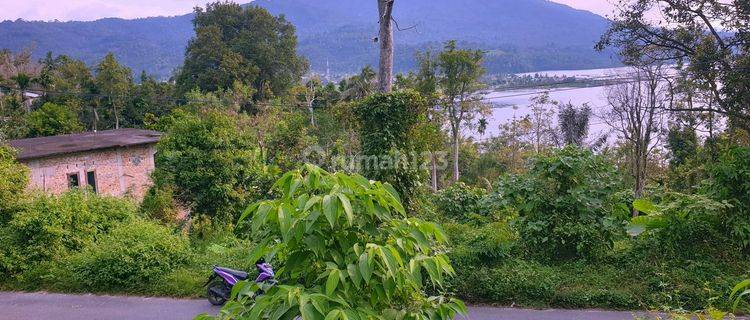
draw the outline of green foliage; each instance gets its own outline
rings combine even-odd
[[[716,202],[702,195],[691,195],[675,193],[667,193],[660,196],[660,200],[658,205],[644,199],[634,200],[633,207],[644,215],[633,218],[628,227],[628,232],[632,235],[638,235],[651,238],[647,243],[649,247],[657,248],[662,254],[681,255],[698,255],[714,251],[708,249],[724,247],[729,244],[721,226],[723,221],[730,206],[725,203]]]
[[[7,224],[0,227],[0,244],[0,269],[11,275],[17,274],[43,261],[59,261],[71,253],[79,251],[91,243],[99,236],[107,232],[116,224],[133,218],[136,213],[135,205],[127,200],[101,196],[83,191],[71,191],[59,196],[36,194],[15,213]]]
[[[356,106],[355,112],[359,120],[360,139],[363,157],[362,174],[370,179],[391,183],[399,192],[407,204],[419,186],[425,171],[422,165],[423,159],[416,153],[424,150],[422,145],[412,137],[419,125],[426,120],[426,105],[424,99],[417,93],[413,91],[403,91],[389,94],[376,94],[369,97]]]
[[[113,123],[115,128],[119,128],[123,109],[128,100],[131,88],[133,84],[133,77],[131,69],[124,66],[120,65],[112,53],[108,53],[100,63],[96,67],[96,74],[94,81],[99,91],[106,96],[102,103],[109,107],[109,114]]]
[[[52,103],[45,103],[42,107],[30,113],[27,119],[28,133],[28,137],[37,137],[57,135],[74,133],[83,131],[84,127],[78,120],[76,112],[68,105],[59,105]]]
[[[185,57],[185,64],[177,78],[178,85],[184,93],[197,87],[204,91],[213,91],[230,88],[236,80],[252,86],[259,100],[266,100],[274,96],[280,96],[294,84],[308,69],[307,61],[296,53],[297,40],[294,26],[282,17],[274,17],[265,9],[255,6],[243,6],[230,2],[215,2],[207,4],[205,9],[197,7],[193,22],[196,36],[188,45]]]
[[[441,249],[446,237],[437,225],[408,217],[391,185],[369,181],[360,175],[331,174],[308,164],[303,170],[288,172],[275,185],[282,193],[281,199],[264,201],[254,204],[243,214],[241,221],[251,217],[252,238],[260,243],[251,260],[264,254],[273,263],[281,266],[276,276],[286,282],[267,290],[265,294],[253,297],[259,286],[243,281],[235,287],[236,301],[228,302],[219,318],[292,319],[299,316],[304,319],[452,319],[458,313],[465,313],[465,307],[461,301],[440,296],[426,297],[423,291],[430,287],[440,290],[446,276],[455,274],[450,262]]]
[[[486,265],[491,265],[511,256],[516,243],[519,237],[507,222],[500,222],[482,223],[478,225],[470,224],[466,224],[448,223],[444,225],[446,233],[451,235],[451,240],[449,256],[459,270],[468,267]]]
[[[153,186],[149,189],[140,205],[140,212],[145,216],[151,219],[163,222],[168,224],[177,222],[177,217],[179,213],[179,209],[174,199],[175,199],[173,188],[170,184],[163,187]]]
[[[116,226],[108,233],[89,246],[69,258],[67,264],[76,283],[87,291],[95,291],[130,290],[144,286],[177,268],[189,262],[189,248],[187,239],[182,236],[174,235],[170,229],[152,222],[140,220],[134,220]]]
[[[521,238],[527,246],[531,254],[553,259],[594,258],[604,251],[612,247],[613,241],[620,229],[617,222],[612,218],[618,210],[624,209],[615,200],[618,183],[613,166],[600,156],[596,156],[591,152],[571,145],[548,156],[544,155],[537,156],[527,173],[508,177],[502,180],[497,187],[497,196],[505,205],[515,209],[519,215],[518,227]]]
[[[467,186],[466,184],[459,182],[434,194],[433,201],[439,214],[447,219],[455,221],[465,221],[477,216],[481,217],[492,216],[495,210],[486,190],[481,188]]]
[[[250,202],[266,196],[274,175],[273,171],[261,163],[259,154],[253,146],[250,135],[237,129],[238,124],[232,118],[221,112],[209,110],[196,114],[180,111],[171,116],[171,123],[166,125],[167,131],[157,146],[156,162],[157,166],[154,175],[156,185],[161,187],[172,186],[178,200],[189,207],[196,214],[204,214],[221,219],[233,219]]]
[[[740,242],[744,247],[750,247],[750,148],[741,148],[737,147],[729,150],[720,156],[719,162],[710,169],[713,179],[709,188],[709,193],[716,199],[727,202],[733,206],[726,220],[723,222],[733,238]]]
[[[29,171],[27,167],[21,164],[16,161],[16,151],[8,146],[0,145],[0,177],[3,177],[0,180],[0,228],[10,219],[12,214],[17,210],[23,197],[23,193],[28,183],[28,175]]]
[[[269,162],[278,166],[283,170],[290,170],[297,167],[302,163],[305,149],[316,144],[315,137],[308,133],[307,120],[305,116],[297,111],[291,113],[286,113],[274,124],[272,129],[265,138],[265,149],[268,155]]]

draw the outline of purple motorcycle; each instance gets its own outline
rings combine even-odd
[[[206,284],[207,288],[207,297],[210,303],[214,305],[223,305],[230,297],[232,288],[238,281],[247,280],[249,276],[247,272],[222,267],[214,266],[213,273],[209,278]],[[255,281],[257,284],[268,283],[272,285],[276,283],[274,279],[275,275],[271,265],[262,259],[256,262],[256,267],[259,273]]]

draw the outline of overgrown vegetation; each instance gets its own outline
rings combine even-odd
[[[665,12],[686,39],[687,50],[631,50],[647,39],[663,41],[675,35],[668,29],[655,29],[658,40],[643,32],[642,9],[661,2],[645,0],[623,12],[601,44],[622,43],[635,80],[615,84],[606,91],[611,111],[599,117],[616,132],[616,137],[589,137],[593,108],[558,103],[544,93],[531,99],[530,114],[502,124],[498,135],[477,143],[465,133],[487,130],[482,82],[484,52],[463,49],[457,42],[447,42],[442,53],[421,53],[419,72],[397,76],[392,93],[376,93],[375,72],[369,67],[339,83],[325,83],[315,76],[302,80],[307,63],[296,55],[294,27],[281,17],[274,17],[262,9],[221,2],[196,11],[196,37],[186,50],[187,61],[174,82],[159,82],[144,74],[136,84],[130,71],[109,54],[94,69],[65,56],[33,62],[27,54],[0,53],[0,84],[8,88],[0,96],[0,129],[3,138],[31,137],[126,126],[164,131],[156,156],[152,187],[141,203],[98,195],[89,190],[72,190],[56,196],[26,189],[29,171],[15,160],[16,151],[0,146],[0,287],[13,289],[199,296],[212,264],[248,270],[261,255],[277,268],[280,284],[257,297],[258,285],[241,281],[220,317],[334,319],[381,317],[400,319],[448,319],[465,310],[458,298],[471,302],[536,307],[747,311],[750,234],[750,153],[744,75],[734,69],[747,61],[746,24],[727,25],[737,33],[711,34],[695,23],[695,17],[726,17],[747,22],[747,8],[705,0],[707,13],[675,4]],[[675,74],[659,61],[665,57],[682,59]],[[31,99],[33,90],[48,93]]]

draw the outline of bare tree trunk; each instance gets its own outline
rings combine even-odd
[[[458,182],[460,177],[459,166],[459,144],[458,129],[454,129],[453,132],[452,136],[453,158],[453,182]]]
[[[393,42],[393,32],[392,15],[393,5],[395,0],[378,0],[379,18],[380,29],[379,30],[380,54],[379,73],[378,77],[379,83],[379,91],[382,93],[388,93],[392,92],[393,64],[394,47]]]
[[[431,185],[433,193],[438,191],[437,172],[437,166],[434,152],[430,152],[431,168]]]
[[[309,113],[310,113],[311,125],[314,129],[316,126],[314,112],[313,106],[311,102],[308,106]]]

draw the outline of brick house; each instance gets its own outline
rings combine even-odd
[[[19,150],[18,160],[30,168],[30,180],[29,189],[37,189],[52,194],[60,194],[72,188],[89,186],[97,193],[114,196],[127,196],[141,201],[151,184],[150,175],[154,168],[155,144],[159,141],[161,134],[155,131],[136,129],[118,129],[105,131],[15,140],[8,141],[11,146]]]

